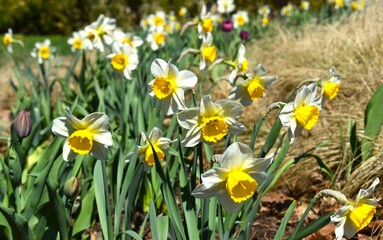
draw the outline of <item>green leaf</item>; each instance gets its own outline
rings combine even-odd
[[[292,238],[288,240],[302,239],[307,236],[318,231],[319,230],[324,227],[331,222],[330,216],[334,214],[333,213],[329,213],[325,215],[316,220],[308,225],[300,231],[297,233],[296,238],[292,239]]]
[[[82,197],[80,208],[80,212],[74,223],[73,229],[72,232],[72,237],[76,235],[78,233],[90,227],[92,223],[92,219],[94,206],[95,195],[93,186],[87,192],[83,199]]]
[[[157,240],[160,238],[158,238],[157,221],[156,212],[154,204],[152,200],[150,202],[149,212],[150,218],[150,227],[151,233],[153,240]]]
[[[267,155],[267,154],[273,146],[279,136],[280,131],[282,127],[282,125],[280,119],[278,118],[273,125],[266,139],[265,143],[259,156],[259,157],[263,157]]]
[[[0,212],[7,221],[12,231],[12,235],[14,239],[26,239],[31,240],[36,239],[31,229],[29,228],[27,219],[26,219],[22,216],[16,213],[11,209],[4,207],[1,203],[0,205]]]
[[[286,229],[287,224],[293,213],[293,211],[296,205],[296,201],[294,200],[290,205],[286,212],[278,229],[274,238],[276,240],[282,240],[283,238],[284,233]]]
[[[167,240],[168,238],[168,233],[169,221],[169,217],[167,216],[158,216],[157,219],[156,224],[157,222],[158,238],[160,240]]]

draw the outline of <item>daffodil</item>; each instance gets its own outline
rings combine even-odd
[[[368,189],[360,189],[355,201],[347,201],[346,197],[340,192],[337,193],[343,195],[342,198],[346,200],[345,205],[340,208],[336,213],[331,216],[331,222],[338,223],[335,230],[336,240],[341,240],[344,236],[348,238],[352,238],[355,234],[364,228],[370,223],[376,212],[377,200],[373,198],[369,198],[373,192],[375,188],[379,183],[379,178],[376,178],[372,184]]]
[[[206,37],[206,34],[210,33],[211,34],[214,28],[214,20],[211,13],[206,11],[208,10],[207,9],[205,5],[203,5],[202,8],[200,16],[200,21],[199,21],[197,26],[198,36],[200,39]]]
[[[265,70],[262,65],[258,65],[255,70],[251,72],[246,74],[247,80],[238,79],[236,86],[234,86],[229,95],[229,99],[241,99],[240,102],[243,106],[247,106],[251,105],[252,101],[257,100],[261,98],[265,95],[267,87],[271,84],[278,79],[276,76],[267,76]]]
[[[354,0],[350,2],[347,2],[348,5],[351,9],[352,10],[354,11],[363,9],[364,5],[365,5],[365,1],[363,0]]]
[[[290,3],[289,2],[286,6],[282,7],[281,12],[281,16],[286,17],[292,16],[291,15],[294,9],[293,5]]]
[[[331,100],[335,98],[337,95],[339,91],[340,82],[341,80],[341,76],[337,74],[336,73],[335,67],[331,67],[329,71],[329,76],[321,80],[321,83],[323,95],[323,100],[327,99]]]
[[[155,51],[164,46],[165,46],[167,36],[168,36],[167,32],[165,31],[163,27],[159,27],[154,29],[149,32],[146,38],[146,40],[150,45],[152,50]]]
[[[219,100],[214,103],[209,96],[204,96],[201,101],[200,107],[190,108],[180,112],[177,115],[177,120],[181,127],[187,129],[188,131],[183,142],[186,147],[192,147],[196,145],[200,142],[213,143],[220,141],[228,134],[232,134],[236,135],[246,131],[246,127],[237,121],[237,118],[244,112],[244,107],[239,103],[229,100]]]
[[[222,155],[214,155],[213,158],[216,163],[220,166],[210,169],[201,175],[202,184],[196,187],[191,194],[198,198],[207,198],[216,197],[223,207],[228,213],[233,213],[239,211],[245,201],[252,197],[258,188],[267,177],[266,171],[273,159],[273,157],[263,158],[254,158],[252,150],[246,145],[242,143],[236,142],[230,145]]]
[[[3,45],[8,48],[7,49],[8,52],[11,53],[13,52],[13,46],[12,44],[14,43],[21,44],[19,45],[24,46],[23,42],[14,38],[13,37],[13,33],[12,29],[9,28],[7,33],[4,34],[3,39]]]
[[[294,102],[287,103],[282,109],[280,113],[279,117],[283,126],[288,127],[289,132],[290,142],[292,143],[294,140],[300,133],[303,129],[310,130],[318,121],[321,108],[321,96],[317,97],[317,83],[311,83],[313,84],[306,85],[300,88],[297,93]]]
[[[301,1],[300,4],[300,8],[305,11],[308,11],[310,7],[310,2],[308,1]]]
[[[108,131],[109,119],[105,113],[99,112],[92,113],[86,116],[81,120],[75,117],[68,108],[65,111],[65,117],[58,117],[53,121],[52,132],[59,136],[67,138],[63,147],[63,159],[66,161],[70,161],[74,160],[77,154],[84,155],[89,153],[97,159],[102,160],[106,160],[108,157],[108,147],[113,146],[113,141],[111,133]]]
[[[131,75],[131,71],[136,69],[138,65],[139,61],[137,53],[133,51],[129,44],[125,44],[121,46],[121,45],[116,42],[112,45],[112,47],[113,53],[108,55],[107,58],[110,58],[112,66],[117,71],[123,73],[124,77],[129,80],[132,79]]]
[[[211,33],[207,33],[207,35],[203,37],[203,40],[200,49],[201,59],[199,67],[201,71],[202,70],[206,68],[207,62],[211,63],[215,61],[216,60],[217,50],[216,46],[213,45],[213,38]]]
[[[137,48],[143,44],[143,40],[139,37],[134,35],[131,33],[125,33],[122,31],[118,29],[113,32],[113,36],[116,42],[117,42],[121,45],[128,44],[133,51],[136,52],[137,52]]]
[[[82,30],[78,32],[73,32],[73,36],[70,38],[69,38],[67,42],[71,47],[72,52],[73,52],[85,49],[92,49],[93,47],[92,43],[89,39],[87,33],[83,30]]]
[[[157,11],[153,14],[151,14],[148,16],[149,26],[150,29],[155,29],[159,27],[163,27],[164,28],[166,24],[166,15],[164,11],[158,10],[160,11]]]
[[[100,51],[100,52],[104,52],[104,43],[109,45],[110,44],[114,41],[112,35],[113,30],[116,28],[116,20],[112,18],[106,17],[102,14],[101,14],[96,21],[85,27],[85,30],[88,36],[88,37],[92,42],[94,47]]]
[[[217,3],[217,11],[222,14],[227,13],[229,13],[235,10],[235,7],[234,0],[218,0]]]
[[[161,59],[155,59],[151,65],[151,73],[153,74],[154,78],[148,85],[151,96],[161,100],[161,106],[164,112],[168,115],[172,114],[178,110],[186,109],[184,97],[184,90],[193,89],[198,79],[196,75],[192,72],[188,70],[179,71],[177,67],[169,62],[167,62]]]
[[[186,7],[181,7],[178,12],[178,16],[182,18],[184,18],[186,16],[187,12],[188,12]]]
[[[232,16],[234,25],[235,30],[236,29],[242,26],[243,26],[249,22],[249,18],[248,13],[247,11],[238,11],[237,13]]]
[[[246,73],[248,69],[248,61],[245,57],[245,54],[246,50],[243,44],[240,44],[238,51],[237,57],[235,61],[233,62],[232,63],[233,69],[230,74],[229,78],[229,82],[232,84],[233,84],[238,73]]]
[[[45,42],[38,42],[35,44],[35,48],[32,50],[31,55],[33,58],[37,58],[39,63],[40,64],[41,64],[45,61],[53,57],[53,53],[54,53],[56,49],[55,48],[50,46],[51,45],[51,41],[48,39],[47,39],[43,41]]]
[[[262,18],[262,26],[263,28],[267,27],[267,26],[269,23],[269,18],[270,17],[266,16]]]
[[[269,6],[268,5],[264,5],[258,9],[258,14],[262,16],[263,17],[267,17],[270,13],[271,11]]]
[[[143,146],[138,146],[138,153],[140,157],[140,159],[144,162],[145,170],[145,171],[149,171],[152,168],[155,163],[155,159],[154,154],[157,156],[159,161],[163,161],[165,158],[165,150],[169,148],[171,143],[175,141],[168,138],[162,137],[163,136],[163,132],[159,129],[155,127],[154,127],[150,133],[149,136],[149,140],[144,133],[140,134],[142,135],[143,142],[146,144]],[[127,156],[126,161],[130,161],[132,156],[133,156],[133,153],[129,153]],[[153,151],[154,148],[154,153]]]

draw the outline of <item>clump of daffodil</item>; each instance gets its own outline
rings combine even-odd
[[[218,0],[217,3],[217,11],[221,14],[227,14],[235,10],[235,7],[234,0]]]
[[[168,138],[162,137],[163,133],[159,128],[154,127],[150,133],[148,140],[144,133],[142,133],[142,139],[145,144],[144,146],[138,146],[138,153],[141,159],[144,163],[145,171],[149,171],[153,167],[155,163],[155,158],[154,154],[157,156],[159,161],[165,160],[165,150],[169,148],[171,143],[175,141]],[[134,153],[129,153],[125,161],[130,161]],[[154,148],[154,153],[153,151]]]
[[[248,106],[251,105],[252,101],[257,100],[261,98],[265,95],[267,87],[271,84],[278,79],[276,76],[267,76],[266,71],[260,63],[253,72],[246,73],[246,80],[239,79],[229,94],[229,99],[235,100],[236,99],[240,99],[240,103],[244,106]]]
[[[126,33],[118,29],[117,29],[113,32],[113,36],[116,42],[117,42],[121,45],[128,44],[134,52],[137,52],[137,48],[143,44],[143,40],[139,37],[134,35],[131,33]]]
[[[279,117],[283,126],[288,127],[288,131],[291,144],[303,129],[311,130],[314,125],[318,122],[319,116],[321,109],[321,96],[317,96],[317,83],[311,83],[300,88],[297,93],[294,102],[287,103],[282,109],[280,113]]]
[[[70,38],[69,38],[67,42],[71,47],[72,52],[88,49],[91,50],[93,47],[92,43],[89,39],[87,33],[83,30],[81,30],[77,32],[73,32],[73,36]]]
[[[247,11],[239,11],[232,16],[233,20],[234,28],[236,29],[243,26],[249,22],[249,18],[248,13]]]
[[[138,65],[139,61],[137,53],[131,48],[129,44],[120,45],[118,42],[114,42],[112,46],[113,53],[108,55],[107,58],[110,58],[111,62],[111,64],[115,70],[123,74],[126,79],[132,79],[131,75],[131,71],[136,69]]]
[[[308,1],[302,0],[304,1],[301,1],[299,6],[300,8],[301,9],[305,11],[308,11],[310,7],[310,2]]]
[[[201,60],[199,66],[200,70],[202,70],[206,68],[207,62],[211,63],[215,61],[216,60],[217,50],[216,46],[213,45],[213,38],[211,33],[207,33],[203,38],[203,40],[200,49]]]
[[[355,201],[351,201],[347,200],[346,196],[340,192],[333,190],[327,189],[323,190],[318,193],[319,196],[330,196],[334,198],[343,205],[338,211],[331,216],[331,222],[338,223],[335,230],[336,240],[341,240],[344,236],[348,238],[352,238],[355,234],[364,228],[370,223],[376,212],[377,199],[373,198],[369,198],[372,194],[375,188],[379,183],[379,178],[377,177],[368,189],[360,189]]]
[[[340,82],[341,80],[341,76],[337,74],[336,73],[335,67],[331,67],[329,71],[329,76],[325,78],[322,78],[320,85],[321,85],[323,94],[323,100],[330,99],[328,100],[333,100],[337,95],[339,91]]]
[[[218,167],[210,169],[201,175],[202,184],[199,185],[191,194],[198,198],[207,198],[216,197],[223,207],[228,213],[233,213],[239,211],[245,201],[252,197],[258,188],[267,177],[266,171],[273,159],[273,157],[263,158],[254,158],[252,150],[246,145],[242,143],[236,142],[230,145],[222,155],[213,155],[213,161],[218,163]]]
[[[89,153],[97,159],[102,160],[106,160],[108,157],[108,147],[113,146],[113,141],[111,133],[108,131],[109,123],[109,118],[105,113],[99,112],[92,113],[86,116],[81,120],[75,117],[68,108],[65,111],[65,117],[58,117],[53,121],[52,132],[59,136],[67,138],[63,147],[63,159],[66,161],[70,161],[74,160],[77,154],[84,155]]]
[[[262,19],[262,27],[266,27],[269,23],[269,15],[271,11],[269,6],[267,5],[266,5],[262,6],[262,7],[258,9],[258,14],[261,15]]]
[[[240,44],[237,55],[237,58],[232,62],[228,61],[224,61],[233,68],[230,74],[229,78],[229,82],[233,85],[236,78],[238,73],[242,73],[243,74],[247,72],[248,68],[248,61],[246,57],[245,59],[245,54],[246,50],[243,44]]]
[[[167,62],[162,59],[155,59],[151,65],[151,73],[153,74],[154,78],[148,85],[151,96],[156,98],[161,101],[161,106],[164,112],[168,115],[172,114],[178,110],[182,110],[186,108],[184,97],[184,90],[193,89],[198,79],[196,75],[192,72],[188,70],[179,71],[177,67],[169,62]]]
[[[152,50],[155,51],[156,51],[164,46],[165,46],[167,36],[168,36],[167,32],[165,31],[163,27],[157,27],[157,28],[150,30],[146,38],[146,40],[150,45]]]
[[[364,5],[365,5],[365,1],[363,0],[354,0],[348,3],[348,4],[351,9],[351,10],[355,11],[363,9]]]
[[[23,42],[14,38],[13,37],[13,33],[12,29],[9,28],[7,33],[4,34],[3,39],[3,45],[8,48],[7,49],[8,52],[11,53],[13,52],[13,46],[12,44],[14,43],[21,44],[19,45],[24,46]]]
[[[178,123],[184,128],[188,130],[184,142],[186,147],[192,147],[196,145],[200,142],[213,143],[220,141],[228,134],[232,134],[236,135],[246,131],[246,127],[237,121],[237,118],[244,112],[244,107],[239,103],[229,100],[219,100],[214,103],[209,96],[204,96],[201,101],[200,107],[196,107],[187,109],[178,113],[177,116]]]
[[[35,48],[32,50],[31,55],[33,58],[37,58],[39,63],[40,64],[41,64],[45,61],[50,60],[48,59],[53,58],[53,53],[54,53],[56,49],[55,48],[50,46],[51,45],[51,41],[48,39],[47,39],[43,41],[45,42],[38,42],[35,44]]]
[[[85,32],[87,33],[88,37],[92,42],[93,46],[101,52],[104,52],[104,43],[110,45],[114,41],[112,35],[113,31],[116,27],[116,20],[112,18],[106,17],[102,14],[101,14],[96,21],[85,27]]]

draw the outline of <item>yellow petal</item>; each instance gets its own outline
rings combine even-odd
[[[233,171],[229,173],[226,183],[226,188],[228,193],[230,197],[234,202],[239,203],[244,201],[250,198],[254,193],[258,186],[258,183],[246,173],[245,173],[241,171]]]

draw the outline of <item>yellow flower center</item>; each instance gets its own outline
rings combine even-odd
[[[80,38],[76,38],[73,43],[73,47],[76,49],[82,49],[82,40]]]
[[[153,151],[151,146],[150,145],[146,148],[145,155],[145,160],[148,165],[151,166],[155,164],[155,160]],[[157,156],[160,161],[164,159],[165,155],[164,153],[157,145],[153,144],[153,147]]]
[[[351,9],[354,11],[358,9],[359,8],[359,4],[356,2],[352,2],[351,5]]]
[[[202,20],[202,24],[203,32],[212,32],[213,28],[213,20],[210,18],[206,18]]]
[[[5,46],[9,46],[7,45],[11,44],[11,39],[7,33],[6,35],[4,35],[3,39],[3,43]]]
[[[122,44],[130,44],[128,45],[132,48],[134,48],[133,42],[131,38],[127,37],[126,37],[122,40]]]
[[[202,53],[201,53],[203,57],[204,58],[210,62],[213,62],[216,58],[216,54],[217,50],[215,46],[206,46],[202,47]]]
[[[306,129],[309,130],[317,123],[319,116],[319,108],[316,106],[306,105],[302,105],[295,109],[295,117],[298,122]]]
[[[163,44],[165,40],[165,35],[162,33],[155,33],[154,36],[154,41],[158,44],[156,45],[161,45],[159,46],[163,45]]]
[[[261,79],[257,77],[254,77],[249,83],[247,86],[247,90],[252,100],[256,100],[260,99],[264,95],[266,91],[264,87],[261,83]]]
[[[100,36],[100,37],[106,33],[103,27],[99,26],[101,27],[98,27],[96,31],[97,31],[98,36]]]
[[[95,35],[91,30],[90,32],[89,30],[88,35],[89,40],[93,41],[95,39]]]
[[[324,90],[324,94],[327,98],[331,100],[335,98],[337,96],[339,89],[339,85],[338,83],[334,83],[327,81],[324,84],[323,88]]]
[[[264,17],[263,19],[262,17],[262,24],[265,26],[267,26],[269,22],[269,18],[268,17]]]
[[[245,18],[242,16],[238,16],[237,19],[237,23],[239,26],[243,26],[246,22]]]
[[[245,173],[241,171],[233,171],[231,172],[230,172],[226,181],[226,189],[230,197],[234,202],[239,203],[245,201],[251,197],[254,193],[258,186],[258,183],[246,173]]]
[[[155,95],[158,99],[163,99],[168,97],[172,95],[177,87],[176,83],[174,78],[164,77],[156,77],[154,81],[152,87],[152,89]]]
[[[116,69],[118,71],[123,71],[126,67],[128,63],[128,57],[124,54],[115,54],[111,59],[111,63],[114,69]]]
[[[164,24],[164,19],[158,16],[155,16],[154,19],[154,25],[157,26],[163,26]]]
[[[218,116],[213,116],[211,117],[203,117],[201,122],[202,136],[205,141],[214,143],[221,140],[227,134],[228,130],[228,126],[227,124],[222,117]]]
[[[39,55],[44,59],[48,59],[50,56],[50,51],[49,47],[45,46],[43,46],[39,48]]]
[[[239,73],[240,72],[246,72],[248,69],[248,60],[246,59],[244,60],[240,63],[238,63],[238,59],[235,63],[235,65],[237,65]]]
[[[81,129],[83,130],[78,130],[74,132],[70,135],[68,139],[68,143],[72,151],[79,154],[83,155],[89,153],[92,148],[93,138],[93,133],[91,132],[87,129]]]
[[[186,13],[186,9],[182,8],[178,11],[178,15],[181,17],[184,17]]]
[[[344,6],[344,4],[343,0],[336,0],[335,4],[337,5],[335,6],[342,7]]]
[[[357,232],[365,227],[369,224],[373,217],[376,212],[376,207],[372,205],[366,204],[362,202],[359,202],[354,208],[350,210],[347,216],[350,220],[356,231]]]

